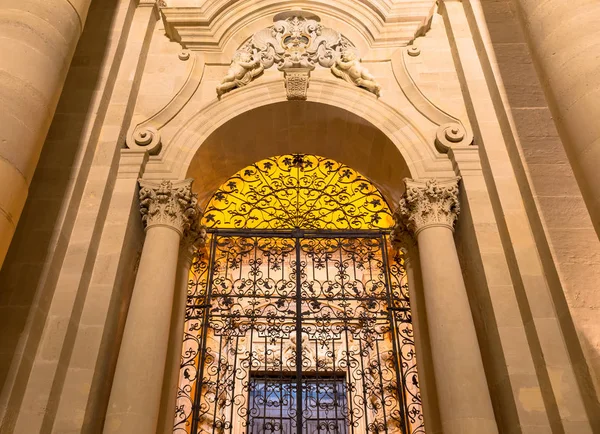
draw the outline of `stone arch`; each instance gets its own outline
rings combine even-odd
[[[402,188],[402,177],[449,177],[455,174],[451,163],[446,156],[436,151],[433,140],[428,140],[406,117],[389,105],[368,92],[340,82],[317,78],[311,79],[307,102],[288,102],[282,81],[274,80],[253,84],[224,96],[221,100],[214,100],[186,122],[166,145],[160,155],[152,158],[148,164],[144,177],[181,179],[190,176],[196,179],[196,189],[204,200],[204,195],[213,191],[229,176],[245,166],[266,157],[289,152],[312,152],[339,160],[358,170],[373,181],[384,193],[386,199],[394,201],[398,199]],[[360,157],[366,153],[361,148],[360,137],[356,136],[343,143],[339,134],[329,144],[327,137],[320,143],[328,149],[308,149],[304,147],[272,149],[264,142],[259,146],[249,146],[249,140],[241,140],[244,131],[239,129],[248,124],[248,116],[254,121],[252,129],[246,136],[279,128],[295,129],[299,136],[304,137],[298,129],[306,128],[324,119],[333,120],[346,117],[355,125],[359,125],[378,139],[377,143],[382,149],[379,167],[375,160],[370,169]],[[209,181],[205,181],[212,165],[218,166],[228,161],[231,165],[227,170]],[[285,108],[286,112],[280,110],[270,113],[259,109],[269,106]],[[383,175],[393,169],[397,170],[395,175],[387,178]],[[282,113],[286,113],[294,119],[285,119]]]

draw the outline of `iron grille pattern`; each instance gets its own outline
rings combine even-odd
[[[177,406],[175,433],[245,433],[389,433],[420,434],[424,432],[409,301],[402,257],[390,249],[386,234],[379,232],[360,232],[252,231],[239,230],[230,232],[216,231],[211,234],[210,248],[200,251],[192,266]],[[280,387],[280,393],[271,394],[270,409],[260,412],[255,404],[267,387],[272,391]],[[315,384],[332,385],[332,400],[325,405],[323,391]],[[258,417],[263,431],[252,430],[259,425]]]
[[[311,229],[340,229],[344,230],[367,229],[384,229],[392,227],[393,219],[388,206],[380,192],[370,181],[348,166],[331,159],[308,154],[289,154],[265,159],[243,169],[230,178],[213,196],[204,213],[203,224],[210,228]]]

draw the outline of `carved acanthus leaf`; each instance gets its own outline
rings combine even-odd
[[[460,212],[458,197],[459,192],[458,185],[460,177],[444,180],[438,180],[434,179],[420,180],[405,179],[406,189],[395,214],[397,219],[408,229],[416,235],[423,229],[429,226],[447,226],[452,230]]]
[[[191,185],[193,181],[190,179],[174,182],[167,180],[161,182],[139,179],[140,189],[139,193],[140,203],[140,211],[142,215],[142,220],[146,228],[158,225],[169,226],[183,234],[187,231],[198,218],[197,199],[196,194],[192,193]]]
[[[391,235],[392,246],[396,249],[402,251],[406,255],[416,247],[416,241],[412,232],[408,228],[405,223],[404,218],[398,211],[393,215],[395,222]]]

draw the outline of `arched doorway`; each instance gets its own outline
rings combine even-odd
[[[392,214],[380,191],[366,178],[348,166],[331,159],[305,154],[292,154],[264,159],[237,172],[215,192],[204,210],[203,223],[208,229],[207,243],[199,248],[190,275],[175,427],[174,433],[381,433],[424,433],[424,429],[407,284],[401,252],[394,250],[388,233],[393,224]]]

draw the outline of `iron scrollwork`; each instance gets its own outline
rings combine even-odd
[[[174,434],[256,434],[311,433],[361,434],[366,433],[425,434],[417,370],[410,303],[402,253],[394,249],[388,233],[394,222],[389,209],[379,190],[359,173],[336,161],[312,155],[296,154],[267,158],[238,172],[215,193],[204,211],[203,223],[209,230],[208,242],[198,251],[190,273],[179,388]]]
[[[183,356],[175,433],[283,433],[291,432],[420,434],[424,431],[407,286],[401,254],[391,252],[387,235],[367,236],[323,236],[292,233],[260,236],[247,232],[235,231],[231,234],[212,234],[210,252],[200,252],[193,265],[189,288]]]
[[[237,173],[214,194],[204,213],[203,223],[207,228],[314,229],[350,230],[357,229],[385,229],[393,226],[393,219],[385,200],[375,186],[367,179],[351,168],[334,160],[313,155],[293,154],[269,158],[258,162]]]

